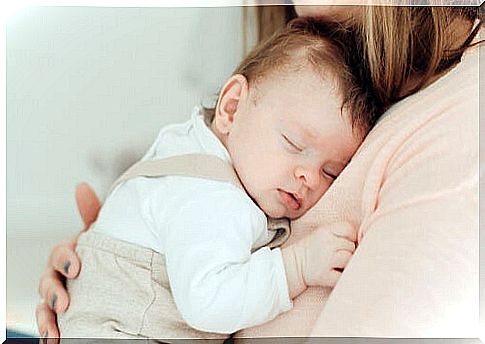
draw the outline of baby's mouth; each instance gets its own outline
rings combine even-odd
[[[292,193],[290,193],[280,189],[278,189],[278,192],[280,197],[283,202],[289,209],[294,210],[298,210],[301,208],[302,204],[302,199],[297,196],[299,195]]]

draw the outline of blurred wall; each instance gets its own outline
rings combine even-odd
[[[55,243],[79,231],[81,226],[74,199],[75,185],[83,180],[89,182],[103,198],[116,177],[147,150],[163,125],[188,119],[193,105],[209,103],[240,60],[242,54],[241,9],[237,7],[217,8],[113,8],[91,7],[32,7],[19,12],[7,22],[7,119],[7,328],[36,335],[35,307],[38,302],[37,285],[50,251]]]
[[[193,106],[210,101],[238,63],[242,55],[241,28],[241,9],[237,7],[215,8],[107,8],[85,7],[36,7],[21,11],[7,23],[7,236],[33,235],[38,231],[66,232],[66,228],[78,229],[80,225],[74,202],[74,189],[77,182],[86,181],[93,185],[102,197],[118,174],[144,153],[162,125],[187,119]]]

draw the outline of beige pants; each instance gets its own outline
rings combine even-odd
[[[220,334],[201,332],[192,328],[187,325],[176,308],[171,292],[163,256],[151,250],[92,231],[88,231],[79,238],[76,251],[82,261],[82,266],[79,277],[69,281],[67,285],[70,297],[70,304],[66,313],[57,317],[62,338],[158,338],[162,339],[179,338],[205,338],[218,339],[210,342],[221,343],[229,336]]]

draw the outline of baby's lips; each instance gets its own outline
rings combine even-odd
[[[302,196],[301,198],[298,194],[294,193],[295,194],[292,194],[295,199],[296,199],[300,206],[300,208],[301,208],[304,202]]]
[[[293,209],[294,210],[300,210],[302,205],[301,199],[298,198],[297,194],[285,191],[285,192],[291,200],[289,203],[290,203],[290,205]]]

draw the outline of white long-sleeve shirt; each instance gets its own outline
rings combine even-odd
[[[178,309],[187,323],[196,329],[210,332],[229,333],[266,322],[292,307],[280,249],[261,248],[251,253],[256,248],[269,241],[266,216],[243,190],[229,183],[198,178],[174,176],[155,178],[134,178],[116,187],[106,200],[93,230],[135,244],[152,249],[164,255],[173,296]],[[230,156],[223,145],[204,123],[200,110],[195,108],[188,122],[163,127],[155,142],[142,160],[160,159],[176,155],[199,153],[214,155],[231,163]]]

